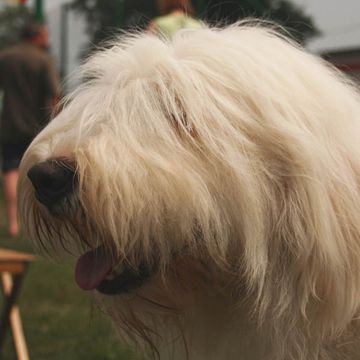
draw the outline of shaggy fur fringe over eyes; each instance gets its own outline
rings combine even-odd
[[[77,253],[82,248],[106,245],[110,252],[136,266],[141,261],[157,261],[161,272],[165,275],[175,253],[183,253],[206,266],[206,271],[218,275],[205,281],[219,312],[226,306],[228,320],[233,325],[216,336],[214,354],[224,354],[227,348],[237,348],[240,338],[246,335],[245,317],[261,335],[255,335],[268,345],[265,358],[278,360],[351,359],[357,347],[357,319],[360,301],[360,104],[358,91],[334,69],[321,60],[307,53],[272,30],[259,25],[244,23],[222,29],[206,29],[180,32],[170,43],[147,34],[124,36],[110,48],[91,57],[82,67],[82,76],[88,80],[70,96],[63,111],[36,138],[24,157],[19,188],[20,216],[24,230],[31,237],[56,250],[60,242]],[[26,177],[27,170],[39,161],[65,156],[75,162],[79,179],[77,199],[72,201],[77,210],[58,219],[37,203],[31,185]],[[218,324],[194,327],[184,305],[182,325],[191,356],[192,342]],[[239,359],[240,350],[236,355],[193,355],[195,359]],[[246,307],[246,316],[241,312]]]

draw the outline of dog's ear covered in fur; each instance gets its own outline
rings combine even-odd
[[[23,160],[23,175],[20,181],[20,212],[24,229],[30,236],[40,238],[44,244],[63,236],[62,224],[36,204],[29,182],[24,174],[36,162],[69,153],[77,168],[79,201],[89,223],[86,242],[94,247],[103,242],[136,268],[140,258],[153,263],[155,254],[158,268],[165,279],[175,253],[181,257],[182,251],[203,265],[207,272],[218,275],[205,281],[219,307],[227,306],[235,312],[246,302],[250,305],[248,315],[269,338],[274,359],[327,359],[326,350],[356,329],[360,300],[360,105],[358,90],[335,69],[322,60],[311,55],[275,31],[264,26],[245,22],[222,29],[206,29],[180,32],[170,43],[148,34],[128,35],[108,49],[93,56],[82,67],[83,77],[90,79],[72,94],[66,107],[34,141]],[[223,335],[235,348],[239,316],[229,317],[233,332],[217,336],[218,347]],[[82,235],[67,233],[66,244],[82,242]],[[36,227],[32,220],[32,213],[39,213]],[[189,311],[185,305],[180,314]],[[39,223],[54,224],[39,227]]]

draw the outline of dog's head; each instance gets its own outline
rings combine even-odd
[[[269,29],[244,24],[223,29],[205,29],[182,32],[170,44],[147,34],[126,37],[110,48],[93,56],[81,69],[85,82],[71,96],[64,109],[34,140],[22,161],[19,188],[19,208],[23,230],[51,253],[66,249],[79,257],[76,268],[77,282],[81,287],[109,295],[122,295],[132,293],[150,294],[155,285],[161,283],[164,306],[180,308],[194,303],[195,299],[184,301],[186,294],[212,291],[227,296],[229,306],[247,298],[252,300],[251,309],[260,321],[274,324],[274,338],[297,340],[295,348],[307,338],[307,332],[314,328],[319,338],[342,331],[355,315],[360,297],[360,196],[358,185],[360,162],[359,122],[360,106],[356,93],[334,70]],[[163,295],[171,287],[176,299]]]

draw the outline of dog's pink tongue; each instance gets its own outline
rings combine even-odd
[[[89,251],[81,256],[77,261],[75,272],[75,279],[78,286],[84,290],[92,290],[98,287],[98,286],[104,279],[111,269],[110,263],[106,257],[99,255],[99,253],[95,251]]]

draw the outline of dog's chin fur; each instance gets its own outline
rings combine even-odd
[[[358,324],[360,297],[360,102],[356,88],[322,60],[310,55],[271,29],[245,22],[225,29],[206,29],[180,32],[170,43],[147,34],[125,35],[114,45],[90,58],[81,68],[85,82],[68,99],[63,110],[35,139],[24,156],[19,183],[19,212],[23,230],[52,254],[58,254],[64,248],[76,255],[102,244],[110,261],[123,261],[136,271],[142,263],[157,270],[142,285],[111,297],[96,293],[100,306],[108,312],[122,337],[137,344],[143,353],[164,359],[226,360],[354,360],[360,357],[360,332]],[[42,161],[65,157],[75,164],[78,186],[56,210],[50,211],[36,201],[33,188],[26,174],[32,166]]]

